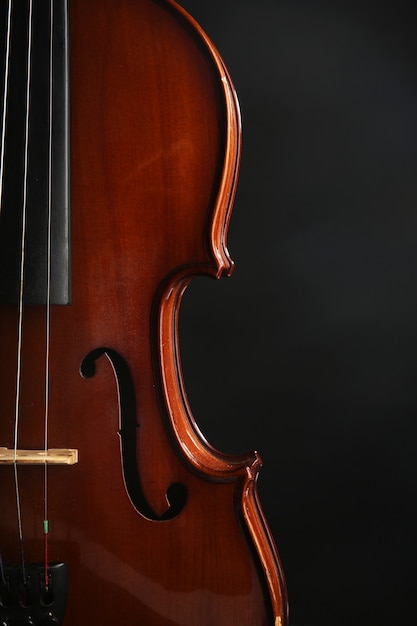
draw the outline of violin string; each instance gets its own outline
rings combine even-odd
[[[26,93],[24,156],[23,186],[22,215],[21,251],[20,266],[20,276],[18,314],[18,331],[17,354],[15,410],[14,431],[14,468],[15,490],[21,559],[22,576],[24,584],[26,584],[26,572],[24,554],[23,530],[19,486],[17,457],[18,453],[18,443],[20,412],[21,378],[22,358],[23,314],[24,277],[25,263],[26,227],[27,200],[28,190],[28,162],[29,140],[30,98],[32,54],[32,31],[33,21],[32,17],[33,9],[33,0],[29,0],[28,27],[27,68]]]
[[[5,53],[4,87],[3,92],[2,126],[0,156],[0,215],[2,210],[3,200],[4,169],[5,153],[6,124],[8,99],[9,83],[10,53],[11,27],[12,0],[8,0],[7,19],[6,44]]]
[[[48,498],[48,468],[47,457],[49,432],[49,401],[50,379],[50,354],[51,302],[51,231],[52,209],[52,143],[53,121],[53,37],[54,15],[53,0],[50,0],[50,29],[49,52],[49,109],[48,164],[48,214],[47,237],[47,283],[46,306],[46,346],[45,369],[45,408],[44,431],[44,449],[45,453],[44,474],[44,563],[45,588],[48,588],[49,582],[49,562],[48,537],[49,533]]]
[[[4,66],[4,78],[3,97],[2,120],[1,145],[0,152],[0,215],[1,215],[3,204],[4,165],[5,159],[6,126],[9,84],[10,54],[11,29],[12,0],[8,0],[7,16],[5,57]],[[0,583],[4,585],[5,583],[5,579],[2,555],[0,551]]]

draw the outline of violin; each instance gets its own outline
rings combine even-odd
[[[227,455],[213,448],[204,438],[190,410],[182,377],[177,320],[184,291],[196,274],[217,278],[230,275],[234,267],[225,242],[238,175],[241,140],[239,108],[233,85],[221,57],[198,24],[174,0],[3,0],[0,9],[0,398],[0,626],[74,626],[127,624],[146,626],[287,626],[287,596],[280,560],[259,503],[256,484],[261,462],[259,454]]]

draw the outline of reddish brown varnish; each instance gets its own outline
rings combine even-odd
[[[52,307],[51,348],[50,447],[79,449],[77,466],[49,468],[50,558],[69,565],[69,596],[65,625],[210,626],[263,626],[288,623],[285,589],[278,556],[257,500],[256,481],[261,462],[257,454],[230,457],[215,450],[204,439],[191,415],[181,377],[177,321],[182,294],[193,276],[203,274],[218,278],[231,273],[233,266],[224,243],[237,179],[240,148],[239,110],[229,76],[216,50],[195,22],[172,0],[71,0],[71,108],[72,304]],[[43,447],[45,307],[28,305],[24,313],[22,392],[19,445],[23,448]],[[120,403],[116,374],[133,382],[137,420],[137,473],[150,508],[159,516],[167,510],[166,488],[175,481],[185,486],[189,498],[180,513],[167,521],[149,520],[134,509],[124,486],[119,435]],[[13,446],[16,340],[16,306],[0,307],[1,370],[0,389],[1,399],[0,446]],[[43,467],[20,467],[20,486],[26,561],[43,560]],[[12,467],[0,467],[1,493],[0,530],[4,562],[19,560]],[[95,375],[87,378],[79,373],[84,357],[100,347],[119,357],[129,372],[114,372],[110,358],[97,358]],[[223,368],[221,362],[210,384],[217,384]],[[129,395],[127,410],[135,410]]]

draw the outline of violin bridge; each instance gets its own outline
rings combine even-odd
[[[3,447],[0,447],[0,465],[10,465],[16,463],[20,465],[44,465],[45,463],[49,465],[75,465],[78,461],[78,450],[74,449],[58,449],[38,450],[26,450],[20,449],[16,450]]]

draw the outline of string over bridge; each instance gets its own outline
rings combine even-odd
[[[49,465],[75,465],[78,461],[78,450],[74,449],[59,449],[37,450],[28,450],[20,449],[16,450],[4,447],[0,447],[0,465],[10,465],[16,463],[20,465],[43,465],[46,463]]]

